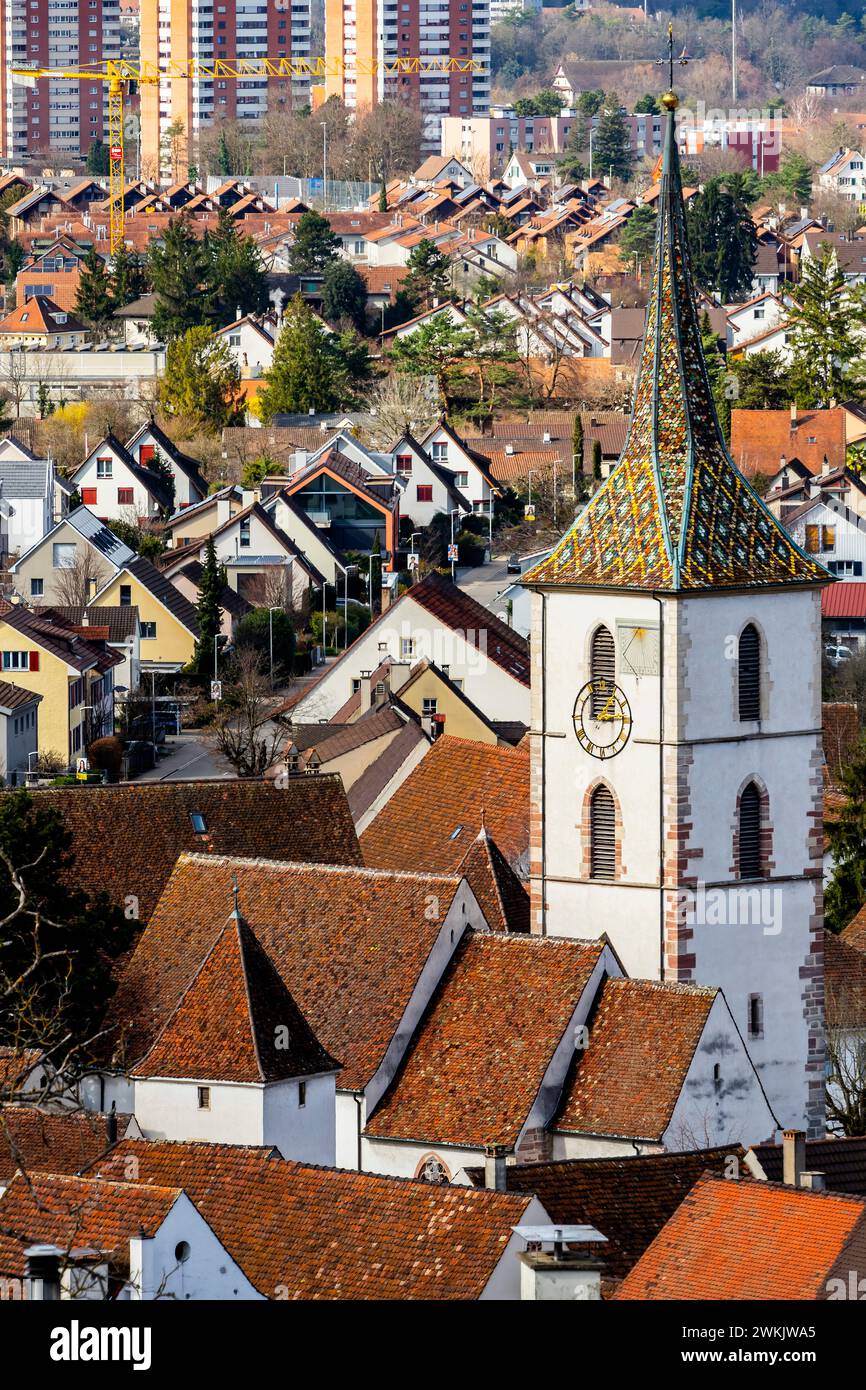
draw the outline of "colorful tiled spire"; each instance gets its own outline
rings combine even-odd
[[[522,583],[532,586],[595,586],[669,591],[827,582],[827,571],[797,547],[731,461],[718,421],[703,354],[691,274],[675,122],[677,95],[669,90],[661,99],[668,115],[657,215],[656,249],[643,345],[627,439],[618,464],[549,557],[529,571]]]

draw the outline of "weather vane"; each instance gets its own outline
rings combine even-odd
[[[233,916],[239,919],[240,915],[239,908],[239,888],[237,876],[233,874],[231,891],[233,900]]]
[[[675,60],[679,65],[684,66],[690,62],[685,45],[676,61],[674,57],[673,30],[672,22],[669,22],[668,29],[668,53],[667,60],[660,58],[655,65],[663,66],[666,60],[669,67],[669,89],[672,90],[674,79],[673,74]]]

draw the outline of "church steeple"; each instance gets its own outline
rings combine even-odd
[[[552,553],[523,578],[528,586],[595,586],[673,591],[827,582],[829,574],[795,545],[730,459],[718,421],[703,355],[691,271],[675,122],[678,97],[671,89],[660,99],[668,115],[658,200],[654,263],[643,344],[627,440],[617,465]]]

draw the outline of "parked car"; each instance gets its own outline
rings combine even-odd
[[[506,565],[506,574],[521,574],[521,567],[520,558],[515,552],[508,557]]]
[[[829,643],[825,644],[824,651],[825,656],[833,667],[838,667],[851,659],[854,654],[851,649],[843,645]]]

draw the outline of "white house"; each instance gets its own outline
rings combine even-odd
[[[808,554],[815,556],[828,571],[842,579],[863,579],[866,559],[866,521],[846,505],[819,491],[819,494],[784,516],[785,527],[798,546]]]
[[[38,750],[38,706],[43,696],[4,680],[0,680],[0,785],[11,786],[23,784]]]
[[[861,151],[840,147],[818,170],[818,182],[821,188],[835,193],[845,200],[861,204],[866,200],[866,159]]]
[[[201,472],[197,461],[182,452],[152,419],[136,432],[126,444],[126,452],[143,469],[150,470],[156,457],[170,469],[174,483],[172,510],[181,510],[194,505],[206,498],[208,493],[208,485]]]
[[[155,519],[172,510],[172,497],[164,479],[160,474],[138,464],[119,440],[109,433],[91,452],[71,477],[80,494],[82,503],[93,511],[101,521],[147,519]]]
[[[14,437],[0,439],[0,501],[3,505],[4,556],[19,558],[42,538],[51,529],[55,502],[55,470],[50,459],[38,459]]]
[[[761,337],[781,323],[785,316],[785,310],[781,298],[776,294],[765,292],[754,297],[745,303],[734,306],[727,311],[727,350],[738,350],[755,338]]]
[[[271,329],[270,321],[261,322],[255,315],[244,315],[225,327],[216,331],[214,337],[225,343],[238,366],[243,378],[260,378],[270,369],[274,355],[275,336]]]
[[[423,438],[420,442],[432,461],[445,467],[454,475],[454,486],[471,504],[473,512],[488,516],[492,514],[495,498],[503,491],[490,472],[488,461],[465,443],[443,417]]]
[[[434,462],[430,454],[409,433],[405,433],[393,445],[396,476],[403,486],[400,511],[403,519],[419,529],[428,527],[436,515],[449,513],[454,510],[464,514],[473,512],[472,504],[457,486],[457,475],[440,462]]]

